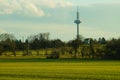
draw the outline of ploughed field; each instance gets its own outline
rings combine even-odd
[[[120,80],[120,61],[115,61],[109,60],[111,61],[105,60],[82,60],[76,59],[78,60],[70,59],[57,59],[59,60],[43,59],[10,59],[6,58],[8,59],[0,59],[0,80]]]

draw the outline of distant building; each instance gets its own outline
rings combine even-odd
[[[85,38],[84,41],[85,44],[90,44],[90,40],[93,38]]]

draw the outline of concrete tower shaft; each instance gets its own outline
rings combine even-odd
[[[77,7],[77,19],[73,22],[77,24],[77,39],[79,39],[79,25],[81,22],[79,19],[79,12]]]

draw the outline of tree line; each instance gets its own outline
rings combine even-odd
[[[37,56],[40,56],[41,53],[40,50],[44,50],[44,56],[47,58],[61,58],[62,55],[62,58],[73,58],[90,59],[120,59],[120,40],[119,38],[117,39],[114,38],[110,40],[107,40],[103,37],[98,39],[98,40],[91,38],[85,38],[84,40],[82,36],[78,37],[81,39],[76,39],[65,42],[59,39],[50,40],[49,37],[50,34],[48,33],[40,33],[36,35],[32,35],[28,37],[25,41],[19,40],[17,40],[13,34],[11,34],[5,33],[0,35],[0,55],[3,56],[8,56],[7,51],[13,53],[10,55],[9,56],[14,55],[12,56],[17,56],[17,51],[23,51],[22,56],[33,56],[32,50],[36,51]]]

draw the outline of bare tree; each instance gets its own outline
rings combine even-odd
[[[6,41],[8,39],[12,41],[13,39],[15,42],[16,39],[14,35],[13,34],[3,33],[4,34],[0,34],[0,41]]]
[[[4,51],[12,51],[14,56],[16,56],[16,51],[15,53],[16,46],[15,41],[16,39],[14,35],[12,34],[5,33],[0,35],[0,39],[1,43],[3,46]]]

